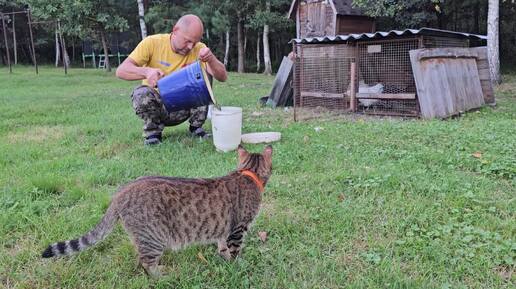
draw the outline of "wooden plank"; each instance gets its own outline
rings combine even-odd
[[[478,70],[479,78],[482,80],[489,80],[490,78],[490,73],[489,69],[480,69]]]
[[[478,60],[483,61],[488,61],[487,48],[487,46],[483,46],[479,47],[473,47],[468,49],[475,52],[474,53],[478,56]]]
[[[327,98],[337,98],[341,99],[345,98],[346,95],[343,93],[342,94],[334,93],[315,92],[307,91],[301,91],[300,95],[304,98],[305,97]]]
[[[477,59],[477,67],[480,69],[478,70],[483,69],[489,69],[489,64],[487,60]]]
[[[479,53],[476,51],[469,52],[459,47],[456,52],[451,48],[447,48],[445,53],[440,49],[423,49],[410,51],[410,55],[422,117],[427,118],[432,118],[437,117],[442,118],[475,108],[479,107],[484,104],[484,99],[476,62],[476,58],[471,56]],[[450,57],[451,54],[458,57]]]
[[[416,99],[416,94],[414,93],[406,93],[394,94],[374,93],[357,93],[357,98],[362,99],[388,99],[386,100],[395,99],[400,99],[398,100],[405,99]]]
[[[290,74],[292,75],[288,78],[283,90],[282,91],[280,95],[279,99],[276,105],[277,106],[283,107],[286,106],[289,101],[293,96],[293,91],[292,82],[293,74]]]
[[[357,108],[356,88],[356,64],[357,63],[353,62],[351,63],[350,72],[350,105],[351,111],[356,112]]]
[[[492,105],[495,105],[496,103],[494,92],[491,80],[490,74],[487,51],[487,47],[483,46],[485,47],[481,47],[469,48],[472,50],[478,55],[477,63],[477,67],[479,71],[479,76],[483,93],[485,103]]]
[[[418,55],[419,58],[418,61],[434,58],[473,58],[477,59],[481,57],[479,56],[480,50],[472,50],[468,48],[434,48],[432,49],[424,49],[419,52]]]
[[[287,57],[283,57],[283,59],[275,79],[267,104],[272,106],[274,108],[278,105],[280,101],[286,102],[286,100],[282,100],[282,94],[284,90],[290,86],[290,80],[292,79],[293,67],[293,62]]]

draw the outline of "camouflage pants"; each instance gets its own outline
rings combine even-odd
[[[191,126],[196,127],[201,127],[207,119],[208,106],[204,106],[186,110],[177,111],[169,113],[166,109],[162,102],[159,94],[156,90],[144,85],[140,85],[133,90],[132,97],[132,102],[135,112],[144,122],[143,130],[144,132],[144,137],[161,134],[165,126],[172,126],[177,125],[189,120]]]

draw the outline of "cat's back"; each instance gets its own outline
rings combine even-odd
[[[121,197],[129,195],[140,194],[162,193],[182,195],[208,190],[213,181],[209,179],[186,178],[159,176],[144,176],[139,178],[122,186],[117,193],[117,197]]]
[[[118,203],[118,206],[126,207],[132,203],[133,205],[147,203],[176,203],[185,204],[200,199],[206,202],[215,202],[220,199],[228,200],[228,193],[219,189],[220,185],[218,179],[187,178],[158,176],[144,176],[122,186],[114,196],[113,202]]]

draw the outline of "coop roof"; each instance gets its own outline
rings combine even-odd
[[[353,0],[328,0],[332,5],[337,15],[343,15],[362,16],[364,15],[361,9],[352,6]],[[297,7],[300,0],[293,0],[291,4],[290,9],[288,14],[288,18],[294,18]]]
[[[423,28],[419,29],[393,30],[386,32],[365,33],[357,34],[352,34],[332,36],[299,38],[291,40],[291,43],[324,43],[339,42],[363,40],[374,39],[394,38],[404,36],[416,36],[414,35],[433,36],[449,37],[460,38],[464,38],[480,40],[485,40],[488,38],[483,35],[471,34],[467,33],[444,30],[429,28]]]

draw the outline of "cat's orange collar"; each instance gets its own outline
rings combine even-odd
[[[255,183],[258,187],[260,192],[262,192],[264,191],[264,187],[263,182],[255,173],[249,170],[242,170],[239,172],[243,175],[249,176]]]

